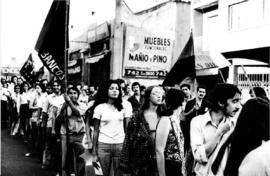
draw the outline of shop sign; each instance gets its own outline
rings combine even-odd
[[[1,70],[1,75],[19,75],[20,73],[19,72],[20,68],[14,67],[2,67]]]
[[[165,78],[170,69],[172,56],[173,42],[172,35],[169,34],[171,33],[166,31],[155,33],[149,32],[140,28],[132,27],[127,25],[126,31],[126,35],[123,66],[123,76],[129,77],[152,78]]]
[[[68,74],[73,75],[73,74],[77,74],[81,73],[82,69],[82,64],[81,59],[77,59],[79,60],[75,60],[69,61],[68,66]]]
[[[230,64],[226,58],[219,53],[217,52],[212,52],[202,51],[200,52],[195,52],[195,69],[198,70],[208,69],[217,68],[221,68],[229,66]]]
[[[93,43],[93,42],[101,40],[110,36],[109,30],[109,26],[107,22],[106,22],[102,24],[93,29],[90,29],[87,33],[87,39],[88,43]]]

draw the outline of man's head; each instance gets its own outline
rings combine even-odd
[[[189,84],[182,84],[180,87],[181,90],[185,93],[187,98],[189,98],[191,95],[191,88]]]
[[[235,85],[226,83],[220,83],[216,85],[216,86],[212,91],[210,94],[211,98],[210,98],[211,103],[210,108],[215,112],[219,111],[221,110],[224,114],[224,115],[232,117],[240,110],[241,106],[240,99],[241,101],[241,92]]]
[[[17,80],[18,85],[21,85],[23,83],[23,79],[20,77],[18,77]]]
[[[57,80],[56,80],[52,82],[52,86],[53,92],[57,94],[61,93],[61,82]]]
[[[16,85],[17,85],[18,79],[18,77],[16,76],[12,76],[11,81]]]
[[[90,86],[89,89],[89,93],[91,94],[95,93],[95,87],[94,86]]]
[[[199,85],[197,88],[197,95],[199,99],[203,99],[205,97],[206,93],[206,86],[202,85]]]
[[[137,82],[132,83],[132,87],[131,85],[132,91],[133,91],[135,95],[140,95],[140,84]]]
[[[72,88],[68,88],[67,93],[73,103],[77,102],[77,101],[79,97],[80,91],[75,87],[70,87]]]

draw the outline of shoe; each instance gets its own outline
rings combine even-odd
[[[29,152],[25,154],[26,157],[30,157],[31,156],[31,152],[30,154]]]

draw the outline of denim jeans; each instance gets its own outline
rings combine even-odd
[[[85,164],[84,159],[79,156],[84,153],[84,149],[82,145],[83,134],[70,134],[69,137],[69,151],[67,151],[67,139],[66,135],[61,135],[62,155],[62,176],[68,175],[73,171],[70,169],[74,168],[75,172],[76,172],[76,176],[84,176],[85,174]],[[75,157],[75,161],[76,163],[73,163],[74,160],[73,155],[74,153]],[[71,167],[75,165],[73,164],[75,164],[76,168],[73,167]],[[72,163],[73,165],[69,164]]]
[[[101,166],[104,176],[110,176],[111,164],[113,164],[114,174],[114,176],[121,176],[122,174],[122,172],[118,169],[119,167],[120,157],[122,149],[123,144],[110,144],[99,142],[98,145],[98,155],[100,162]]]

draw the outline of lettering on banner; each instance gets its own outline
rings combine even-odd
[[[39,55],[42,60],[47,66],[50,70],[52,72],[56,75],[57,75],[60,80],[63,80],[64,78],[64,72],[60,69],[52,55],[48,53],[42,53]]]

